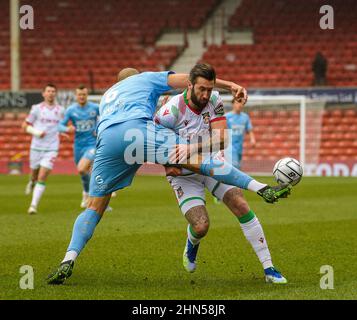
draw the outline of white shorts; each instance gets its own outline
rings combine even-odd
[[[211,194],[220,200],[222,200],[226,192],[237,187],[218,182],[218,181],[210,177],[205,176],[197,174],[192,174],[187,176],[167,177],[168,180],[175,193],[179,206],[184,216],[187,212],[187,211],[196,206],[205,205],[205,188],[207,188]]]
[[[37,168],[43,167],[52,170],[56,159],[58,154],[58,152],[54,151],[39,151],[31,149],[30,152],[30,168],[33,169],[39,169]]]

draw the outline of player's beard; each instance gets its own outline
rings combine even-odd
[[[204,101],[200,101],[197,97],[194,91],[194,87],[191,92],[191,99],[194,105],[200,108],[201,109],[203,109],[207,104],[209,100]]]

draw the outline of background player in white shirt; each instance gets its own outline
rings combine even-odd
[[[209,218],[205,203],[205,187],[209,190],[213,195],[224,202],[231,211],[238,219],[245,237],[249,241],[262,264],[267,282],[280,283],[287,283],[286,279],[274,267],[262,227],[254,212],[249,207],[240,189],[234,186],[223,184],[212,178],[191,172],[185,169],[166,167],[166,172],[168,180],[175,193],[180,209],[189,223],[187,230],[188,236],[183,256],[183,265],[188,272],[194,272],[196,268],[196,258],[200,240],[207,234],[209,227]],[[210,85],[204,74],[191,72],[190,83],[187,89],[181,94],[175,96],[159,109],[155,117],[155,123],[171,129],[181,136],[189,139],[199,136],[204,140],[209,140],[212,130],[217,130],[213,135],[225,137],[223,132],[227,127],[223,104],[218,92],[205,89]]]
[[[22,126],[25,131],[33,136],[30,149],[30,161],[31,175],[30,180],[26,188],[26,194],[30,194],[33,191],[31,204],[28,210],[29,215],[37,212],[38,205],[45,189],[47,178],[53,168],[54,162],[57,158],[59,146],[59,139],[58,124],[64,115],[64,108],[55,102],[57,90],[55,85],[51,84],[47,84],[42,94],[44,101],[39,104],[33,105],[29,114]]]

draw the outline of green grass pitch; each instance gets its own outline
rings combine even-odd
[[[186,223],[177,206],[173,193],[164,177],[137,176],[131,187],[120,192],[111,202],[114,211],[107,214],[98,226],[93,237],[77,261],[71,278],[62,286],[48,286],[44,279],[62,259],[70,239],[73,222],[81,211],[79,207],[81,191],[79,176],[51,176],[37,215],[29,216],[26,212],[31,198],[23,194],[27,177],[0,176],[0,299],[235,299],[357,299],[357,207],[356,202],[357,178],[304,178],[298,186],[294,187],[291,197],[273,205],[266,204],[255,194],[244,192],[250,204],[262,223],[275,265],[290,282],[284,286],[265,284],[261,266],[248,242],[244,238],[236,218],[222,205],[214,205],[211,196],[207,194],[207,205],[211,220],[211,229],[200,246],[198,270],[193,274],[188,274],[182,267],[182,256],[186,234]],[[31,265],[34,270],[34,290],[21,290],[19,284],[22,275],[19,268],[24,265]],[[320,288],[320,268],[324,265],[331,265],[334,271],[334,289],[324,290]],[[264,181],[272,182],[271,178],[260,178]]]

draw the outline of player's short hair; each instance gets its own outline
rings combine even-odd
[[[210,81],[216,81],[216,73],[214,67],[207,63],[197,63],[191,70],[189,75],[189,79],[192,84],[195,84],[197,78],[200,77]]]
[[[88,89],[87,86],[83,85],[85,84],[81,84],[77,86],[76,90],[81,90]]]
[[[117,78],[118,82],[119,82],[129,77],[140,73],[139,72],[137,69],[133,68],[123,68],[118,74]]]
[[[53,88],[56,90],[57,90],[56,84],[55,86],[53,83],[48,83],[44,86],[43,91],[44,92],[48,87]]]

